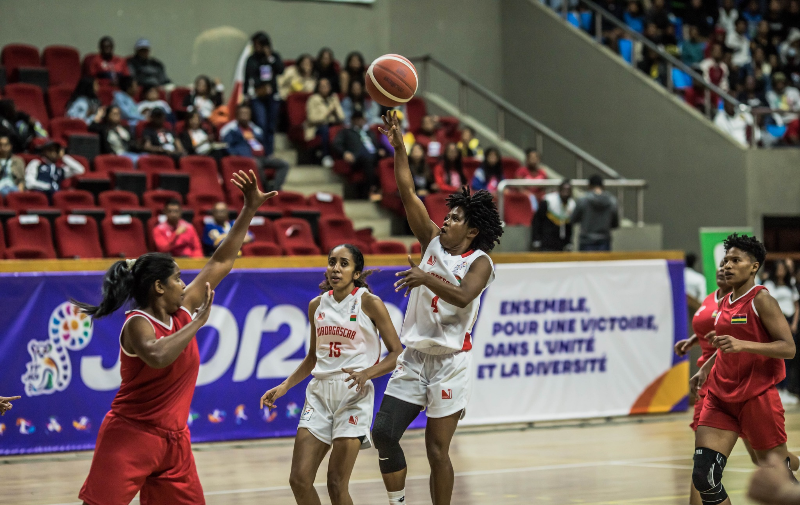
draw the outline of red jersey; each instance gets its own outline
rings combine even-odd
[[[692,320],[692,328],[694,333],[698,338],[702,352],[702,354],[697,362],[697,367],[702,367],[705,362],[712,357],[716,350],[704,337],[709,333],[714,330],[714,324],[718,312],[719,300],[718,296],[719,290],[717,290],[707,296],[700,307],[695,313]]]
[[[111,405],[111,411],[123,417],[153,425],[162,429],[176,431],[185,428],[199,371],[200,357],[197,343],[194,338],[173,363],[162,369],[155,369],[147,365],[139,358],[121,349],[121,386]],[[186,308],[182,307],[170,316],[170,325],[165,325],[160,321],[140,310],[129,311],[126,315],[126,323],[134,317],[144,317],[153,327],[157,339],[172,335],[192,321],[192,317]]]
[[[744,402],[763,393],[786,377],[784,360],[747,352],[725,353],[720,352],[717,357],[708,379],[708,389],[715,396],[724,402]],[[733,293],[724,297],[720,306],[715,325],[716,336],[729,335],[739,340],[766,343],[773,341],[761,322],[754,304],[754,298],[762,290],[767,290],[762,286],[755,286],[746,293],[737,299],[732,301]]]

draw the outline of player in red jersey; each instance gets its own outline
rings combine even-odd
[[[85,505],[128,505],[139,491],[142,505],[167,504],[205,504],[204,497],[191,450],[189,431],[186,424],[199,370],[200,357],[195,335],[208,319],[214,296],[213,288],[230,272],[257,209],[277,192],[265,194],[258,189],[256,175],[252,172],[235,174],[232,182],[244,192],[244,206],[226,238],[194,280],[187,287],[181,279],[181,270],[170,255],[159,253],[148,253],[136,259],[117,261],[106,273],[103,283],[103,298],[98,306],[73,301],[81,310],[96,319],[111,314],[132,299],[136,308],[128,312],[120,336],[121,386],[100,428],[90,472],[79,494]]]
[[[722,474],[729,455],[740,435],[749,441],[760,465],[775,455],[784,461],[788,473],[790,459],[786,444],[784,411],[775,385],[785,377],[784,359],[791,359],[795,353],[795,347],[789,326],[777,302],[764,287],[755,285],[755,277],[766,257],[765,247],[754,237],[733,234],[725,240],[724,274],[732,292],[721,300],[715,323],[713,345],[717,350],[716,359],[707,361],[692,380],[693,387],[703,386],[707,379],[707,391],[697,428],[692,479],[704,505],[730,504],[730,500],[721,482]]]

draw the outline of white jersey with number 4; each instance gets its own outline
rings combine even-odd
[[[377,330],[370,318],[362,311],[362,296],[369,291],[365,288],[356,288],[340,302],[335,301],[332,290],[322,295],[314,317],[317,363],[311,374],[316,378],[324,378],[342,373],[341,368],[352,368],[356,370],[362,370],[373,365],[379,360],[381,348]]]
[[[470,333],[477,317],[480,304],[480,294],[463,309],[439,299],[428,287],[422,286],[412,289],[403,325],[401,340],[404,345],[429,354],[446,354],[471,349],[472,343]],[[484,290],[492,283],[495,277],[493,264],[487,254],[480,250],[471,250],[461,255],[452,256],[444,250],[437,235],[428,245],[419,268],[424,272],[450,284],[459,285],[475,260],[485,256],[490,262],[492,271]]]

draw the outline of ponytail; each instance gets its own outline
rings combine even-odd
[[[70,301],[81,310],[80,311],[91,316],[95,319],[98,319],[109,315],[117,310],[131,298],[134,279],[132,271],[128,267],[126,260],[122,260],[114,263],[106,273],[103,279],[102,292],[102,301],[96,306],[87,303],[79,302],[74,299]]]
[[[348,243],[344,243],[332,248],[328,255],[329,259],[332,251],[339,247],[344,247],[348,249],[353,257],[354,269],[354,276],[357,272],[362,274],[358,278],[353,280],[354,284],[357,288],[365,288],[371,293],[373,292],[366,281],[367,277],[378,271],[379,270],[364,270],[364,258],[363,254],[357,246]],[[333,289],[326,275],[325,280],[319,285],[319,289],[324,292],[329,291]]]

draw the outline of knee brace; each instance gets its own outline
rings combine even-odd
[[[384,474],[396,472],[406,468],[406,463],[403,451],[399,443],[404,431],[401,427],[396,426],[393,416],[386,412],[379,411],[376,415],[372,434],[373,442],[379,454],[379,465],[381,473]]]
[[[716,505],[722,502],[727,498],[727,494],[721,482],[722,475],[727,459],[724,455],[708,448],[701,447],[696,449],[694,457],[694,465],[692,475],[693,484],[700,494],[703,505]]]

